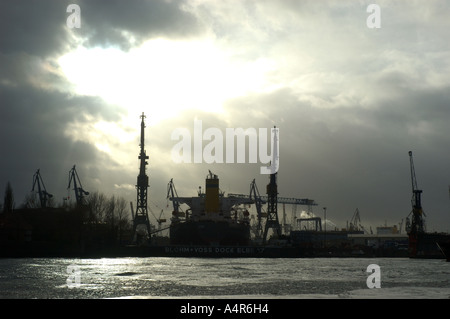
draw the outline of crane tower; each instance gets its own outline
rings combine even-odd
[[[70,170],[69,175],[69,181],[68,190],[73,182],[76,200],[78,206],[81,206],[85,204],[84,200],[84,196],[89,194],[89,192],[85,191],[82,187],[75,165],[74,165],[72,169]]]
[[[411,256],[416,256],[418,242],[425,231],[424,224],[423,211],[421,201],[421,196],[422,190],[418,189],[413,160],[412,151],[409,151],[410,163],[411,176],[412,190],[413,195],[411,200],[412,208],[411,214],[412,218],[410,226],[407,220],[407,231],[409,238],[409,246]]]
[[[48,200],[53,197],[53,195],[47,192],[44,183],[40,174],[40,169],[38,169],[34,175],[33,178],[33,183],[32,192],[34,192],[36,185],[37,187],[37,191],[39,195],[40,205],[41,203],[41,208],[46,208]]]
[[[250,186],[250,199],[253,199],[255,202],[257,213],[257,223],[255,232],[255,236],[258,240],[259,239],[261,238],[263,234],[262,225],[262,219],[263,215],[262,208],[263,201],[260,195],[254,178]]]
[[[277,184],[276,180],[277,172],[270,174],[270,181],[267,186],[268,206],[267,218],[264,231],[263,238],[263,242],[266,243],[269,228],[273,228],[275,232],[278,237],[282,236],[281,235],[281,227],[279,222],[277,210],[278,202],[278,195]],[[274,145],[273,149],[274,151],[273,158],[276,162],[278,159],[278,154],[276,153],[277,145]],[[274,140],[274,144],[278,143],[277,137],[275,134]]]
[[[148,216],[147,199],[147,192],[149,185],[148,177],[146,174],[146,165],[148,165],[147,159],[150,157],[146,155],[144,140],[145,138],[145,125],[144,120],[145,116],[143,112],[141,116],[141,125],[140,148],[140,153],[138,157],[140,161],[139,174],[137,178],[137,204],[136,211],[134,215],[133,228],[133,242],[138,242],[138,226],[144,225],[149,237],[151,232],[150,224]]]
[[[424,215],[421,202],[421,196],[422,190],[418,189],[413,160],[412,152],[409,150],[410,163],[412,190],[413,195],[411,200],[412,208],[412,218],[409,232],[414,234],[417,233],[424,233],[424,220],[423,215]]]

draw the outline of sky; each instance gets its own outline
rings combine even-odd
[[[180,140],[172,137],[179,129],[190,132],[194,142],[195,123],[202,123],[202,134],[210,128],[216,132],[214,138],[226,146],[226,129],[255,129],[259,141],[263,136],[259,129],[279,128],[279,169],[277,175],[279,196],[315,199],[314,214],[323,218],[326,206],[327,219],[338,228],[344,228],[358,208],[364,228],[404,223],[411,211],[412,186],[408,151],[412,151],[418,187],[423,190],[422,199],[428,231],[450,231],[450,40],[450,1],[384,1],[232,0],[91,1],[62,0],[22,1],[6,0],[0,2],[0,193],[2,198],[8,182],[12,185],[17,208],[31,191],[34,172],[39,169],[47,189],[58,203],[73,192],[68,186],[69,172],[75,164],[84,190],[122,197],[135,203],[141,114],[145,113],[145,148],[148,156],[149,208],[153,214],[170,218],[172,208],[167,206],[167,184],[173,178],[179,196],[195,196],[210,170],[219,176],[221,191],[248,195],[253,179],[263,195],[270,177],[259,172],[263,161],[239,163],[175,162],[172,151]],[[204,149],[213,142],[204,135],[202,141]],[[289,217],[293,208],[287,205],[284,210]],[[67,8],[74,3],[81,10]],[[372,9],[371,4],[378,4],[379,11]]]

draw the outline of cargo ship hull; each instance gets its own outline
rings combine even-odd
[[[245,246],[250,244],[250,228],[248,224],[244,224],[224,222],[202,221],[195,222],[190,222],[178,223],[171,226],[170,231],[170,241],[171,245],[208,245],[231,246]]]

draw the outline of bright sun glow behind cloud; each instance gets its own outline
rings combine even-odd
[[[167,118],[176,116],[184,109],[197,109],[210,112],[222,112],[222,105],[225,100],[251,92],[269,90],[270,86],[266,81],[266,73],[274,69],[274,64],[268,60],[242,61],[233,58],[232,54],[220,50],[210,41],[194,41],[188,42],[157,39],[146,42],[141,46],[126,52],[113,48],[104,48],[87,49],[82,47],[61,57],[59,63],[68,80],[75,85],[78,94],[99,96],[109,103],[124,107],[133,115],[143,109],[151,109],[151,122],[155,123]]]

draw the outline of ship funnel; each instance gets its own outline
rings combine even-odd
[[[219,198],[219,180],[218,176],[209,171],[209,174],[206,179],[205,205],[205,211],[207,215],[214,214],[218,214],[220,209]]]

